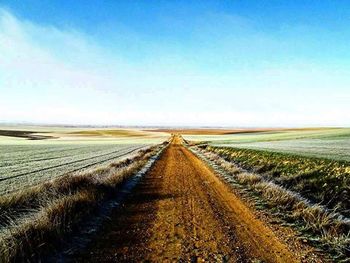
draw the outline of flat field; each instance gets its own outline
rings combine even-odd
[[[322,250],[314,250],[312,242],[341,259],[345,258],[350,243],[347,225],[342,216],[330,214],[327,209],[309,202],[310,200],[336,210],[347,217],[349,194],[348,190],[350,168],[347,162],[334,161],[258,150],[200,145],[185,144],[180,135],[172,136],[168,143],[137,152],[142,148],[169,140],[169,134],[135,130],[93,129],[58,129],[46,130],[19,129],[15,132],[8,128],[1,144],[1,149],[2,193],[14,191],[12,195],[2,195],[0,209],[0,261],[8,262],[40,259],[73,237],[77,237],[79,245],[83,239],[89,241],[84,250],[74,250],[75,244],[69,245],[70,254],[66,261],[93,262],[102,260],[124,262],[145,260],[158,261],[173,259],[187,261],[200,260],[227,262],[329,262],[322,260]],[[264,142],[268,142],[267,137],[273,137],[275,141],[296,140],[316,137],[329,138],[324,134],[330,133],[340,139],[345,135],[338,130],[290,130],[286,131],[264,130],[226,135],[204,136],[216,139],[208,142],[214,145],[228,136],[255,136]],[[107,207],[113,201],[123,206],[112,209],[100,227],[92,236],[86,236],[93,227],[83,222],[100,218],[98,207]],[[154,162],[125,200],[118,195],[126,192],[122,183],[133,179],[133,175],[145,168],[153,157]],[[255,202],[266,209],[284,208],[291,211],[287,219],[275,213],[279,220],[272,223],[268,213],[261,217],[254,207]],[[253,178],[255,189],[242,183],[237,189],[239,178]],[[288,221],[296,223],[291,227],[277,224]],[[245,199],[248,192],[260,199]],[[228,170],[224,177],[217,165]],[[218,163],[213,166],[207,157]],[[24,191],[15,191],[38,184]],[[203,134],[196,138],[202,142]],[[129,160],[117,160],[129,156]]]
[[[350,161],[350,128],[327,128],[319,129],[294,129],[259,131],[242,133],[219,135],[205,135],[201,134],[191,135],[184,135],[184,138],[189,141],[204,142],[214,146],[221,146],[246,149],[250,149],[265,150],[273,152],[278,152],[294,154],[311,157],[316,157],[342,161]]]
[[[166,134],[155,134],[144,132],[137,130],[115,129],[88,129],[53,127],[27,127],[12,126],[10,127],[0,127],[0,134],[8,136],[0,136],[0,194],[8,193],[58,177],[64,174],[97,167],[128,156],[143,148],[165,141],[168,138]]]

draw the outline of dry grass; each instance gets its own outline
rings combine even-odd
[[[256,174],[250,173],[238,173],[236,176],[237,181],[241,184],[245,184],[254,185],[262,182],[262,177]],[[225,170],[229,170],[226,167],[228,166],[222,166]]]
[[[268,180],[257,173],[253,173],[245,172],[234,164],[226,160],[215,153],[201,149],[201,152],[206,158],[222,168],[234,178],[236,182],[247,187],[254,192],[259,194],[269,207],[279,210],[285,219],[292,220],[299,224],[302,224],[305,232],[310,233],[314,236],[313,240],[319,244],[326,250],[333,253],[337,258],[346,258],[350,256],[350,220],[344,217],[333,210],[328,210],[323,206],[317,204],[313,204],[296,193]]]
[[[35,261],[40,261],[43,255],[52,250],[59,248],[65,238],[75,231],[81,222],[86,218],[94,213],[101,202],[110,198],[117,192],[119,185],[127,178],[133,175],[143,167],[146,163],[159,149],[159,146],[140,151],[132,158],[112,164],[106,167],[83,173],[68,175],[18,193],[2,197],[0,200],[1,221],[3,225],[0,234],[0,262]]]
[[[96,191],[83,190],[71,195],[63,196],[57,200],[53,200],[50,204],[40,210],[36,215],[25,221],[22,224],[9,229],[0,241],[1,259],[2,262],[21,262],[29,261],[31,262],[40,261],[41,257],[49,250],[56,249],[65,234],[72,232],[82,218],[90,214],[96,206],[98,198]]]
[[[222,147],[206,146],[199,146],[216,154],[217,154],[229,162],[233,162],[239,166],[250,171],[254,171],[265,178],[294,191],[311,201],[315,203],[319,203],[332,210],[336,209],[346,217],[350,217],[350,202],[347,201],[350,199],[350,163],[341,161],[329,160],[318,158],[314,158],[280,153],[246,149],[239,149],[227,147]]]

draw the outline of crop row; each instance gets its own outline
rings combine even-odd
[[[84,145],[80,148],[68,151],[63,147],[59,146],[53,152],[54,146],[50,145],[47,155],[44,148],[40,147],[39,150],[32,146],[30,146],[39,158],[35,157],[34,160],[31,152],[26,149],[25,151],[14,151],[16,152],[11,154],[18,159],[22,159],[24,161],[10,164],[8,163],[9,154],[4,158],[0,159],[0,163],[7,163],[7,165],[0,166],[0,193],[7,193],[22,189],[28,186],[32,185],[61,176],[61,175],[79,170],[93,167],[108,163],[146,146],[144,145],[133,145],[129,144],[125,145],[104,146],[104,147],[92,145],[88,147]]]

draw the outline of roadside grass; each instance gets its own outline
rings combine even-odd
[[[334,209],[345,216],[350,217],[350,162],[326,160],[328,159],[304,157],[290,154],[276,153],[257,150],[243,149],[238,149],[226,147],[205,146],[201,146],[201,148],[214,152],[226,159],[247,170],[261,174],[264,178],[274,182],[279,185],[296,192],[313,202],[318,203],[330,209]]]
[[[230,154],[228,157],[226,149],[219,149],[211,147],[202,146],[198,148],[206,158],[220,167],[237,183],[244,186],[251,194],[258,195],[263,201],[266,208],[276,211],[278,216],[298,227],[298,230],[308,237],[310,241],[320,246],[326,251],[330,252],[336,260],[343,260],[350,257],[350,220],[337,212],[336,209],[330,210],[322,205],[314,203],[303,197],[297,192],[289,190],[283,186],[271,180],[271,177],[260,174],[255,171],[248,172],[231,161],[235,160]]]
[[[101,203],[113,197],[117,191],[119,186],[128,178],[138,172],[154,154],[159,151],[160,145],[149,148],[145,150],[141,150],[131,158],[111,164],[106,167],[97,169],[87,172],[67,175],[28,189],[9,195],[0,198],[0,221],[2,224],[0,234],[0,262],[24,262],[39,261],[49,252],[55,250],[61,246],[67,238],[79,228],[80,223],[95,213]]]

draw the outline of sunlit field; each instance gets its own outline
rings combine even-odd
[[[53,127],[20,127],[0,127],[0,133],[6,131],[7,136],[0,136],[0,193],[2,194],[11,192],[49,180],[56,178],[65,174],[106,165],[119,159],[125,158],[137,151],[166,140],[168,135],[164,134],[154,134],[137,130],[113,129],[84,129]]]
[[[187,140],[206,143],[211,145],[238,148],[255,149],[266,150],[274,152],[278,152],[296,154],[304,156],[318,157],[336,160],[350,161],[350,128],[337,128],[331,129],[327,129],[311,129],[279,130],[245,133],[241,133],[225,135],[186,135],[183,137]]]
[[[0,0],[0,263],[25,262],[183,262],[350,263],[350,50],[349,1],[329,0],[317,1],[172,1],[20,0]]]

